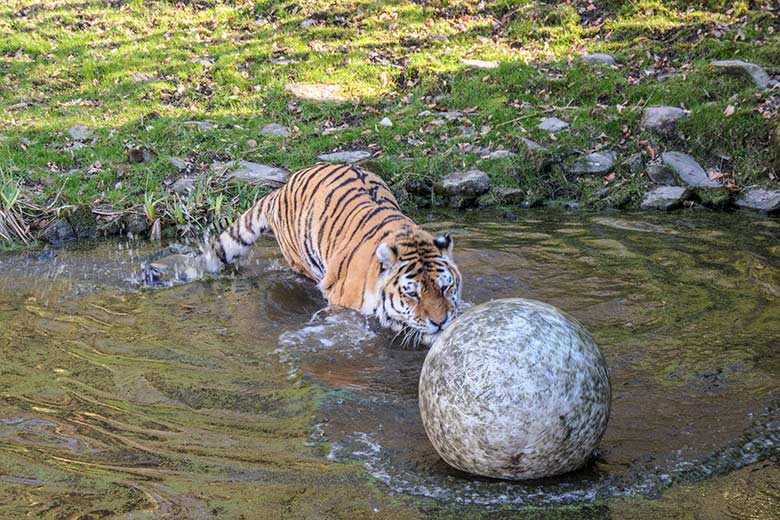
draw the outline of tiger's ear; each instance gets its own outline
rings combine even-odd
[[[392,267],[395,262],[397,258],[397,250],[394,246],[390,246],[384,242],[378,246],[375,253],[384,271]]]
[[[454,242],[449,234],[445,233],[434,240],[435,245],[439,250],[443,256],[450,258],[452,257]]]

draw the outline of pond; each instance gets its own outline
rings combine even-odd
[[[314,284],[288,270],[272,238],[261,239],[236,273],[169,287],[139,287],[140,261],[163,247],[145,242],[103,241],[45,253],[0,253],[0,517],[69,518],[459,518],[466,512],[475,517],[636,518],[694,515],[742,518],[780,518],[780,220],[705,213],[615,215],[528,211],[509,222],[496,213],[414,215],[431,232],[450,231],[464,282],[464,300],[475,303],[503,297],[527,297],[550,303],[574,315],[593,333],[609,364],[613,388],[612,418],[599,450],[586,468],[563,477],[523,483],[476,478],[450,468],[440,460],[425,436],[417,408],[417,378],[426,352],[406,349],[373,322],[351,312],[326,309]]]

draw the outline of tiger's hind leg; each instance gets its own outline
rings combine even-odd
[[[221,269],[222,265],[231,263],[238,257],[246,252],[262,235],[270,230],[269,221],[276,197],[276,192],[272,192],[257,202],[237,219],[215,239],[206,245],[204,255],[207,272],[217,272]]]

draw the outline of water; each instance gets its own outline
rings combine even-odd
[[[778,518],[780,514],[780,221],[708,214],[591,216],[531,211],[511,224],[485,212],[465,219],[416,215],[432,231],[450,231],[465,282],[464,298],[473,303],[516,296],[540,299],[570,312],[586,325],[602,348],[610,367],[614,400],[610,425],[595,459],[584,469],[563,477],[522,484],[475,478],[445,466],[428,443],[416,408],[417,377],[426,352],[406,350],[372,322],[352,312],[327,309],[312,283],[288,271],[272,239],[262,240],[237,274],[152,288],[141,287],[142,262],[161,248],[147,243],[103,242],[43,255],[0,253],[0,517],[164,518],[402,518],[459,516],[464,513],[527,517],[649,518],[701,515],[719,518]]]

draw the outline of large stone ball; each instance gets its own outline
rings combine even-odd
[[[512,479],[534,479],[564,473],[576,469],[584,464],[597,446],[607,426],[610,408],[611,392],[606,364],[598,347],[588,332],[575,319],[550,305],[527,299],[502,299],[475,306],[453,322],[436,340],[427,355],[420,375],[419,394],[420,411],[427,435],[439,455],[449,464],[463,471],[488,477]]]

